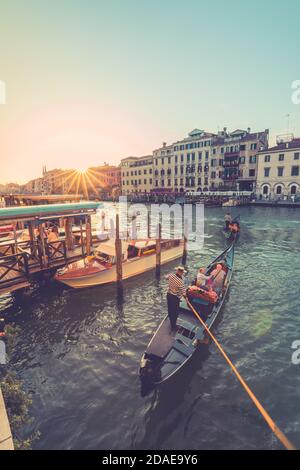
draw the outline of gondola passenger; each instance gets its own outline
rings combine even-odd
[[[181,266],[175,267],[175,273],[171,273],[165,277],[168,279],[167,303],[168,307],[168,314],[172,330],[176,330],[176,323],[179,312],[180,299],[186,296],[186,291],[183,280],[183,276],[185,272],[184,268]]]
[[[225,276],[226,278],[226,274],[223,268],[222,264],[218,263],[215,268],[211,273],[211,280],[212,278],[214,288],[218,291],[219,290],[223,287]]]
[[[208,277],[205,273],[205,269],[204,267],[200,267],[197,276],[196,281],[196,285],[199,287],[206,289],[206,283],[211,279],[211,275],[208,275]]]
[[[228,230],[229,230],[230,223],[231,225],[232,223],[232,218],[230,213],[226,213],[224,217],[225,225],[225,229]]]

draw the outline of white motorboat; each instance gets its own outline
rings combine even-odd
[[[79,261],[72,263],[56,272],[55,279],[73,288],[82,288],[112,283],[116,282],[117,277],[116,270],[116,262],[115,241],[111,238],[109,241],[101,243],[96,249],[93,256],[89,256]],[[156,240],[147,239],[149,240],[131,241],[122,241],[122,264],[123,280],[143,273],[154,268],[156,264]],[[161,240],[161,265],[182,257],[183,251],[183,240]]]

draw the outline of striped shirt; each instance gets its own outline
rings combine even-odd
[[[183,280],[177,275],[172,273],[167,276],[168,282],[168,289],[167,293],[176,296],[180,299],[185,293],[186,290],[184,284]]]

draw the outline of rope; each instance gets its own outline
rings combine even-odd
[[[278,427],[261,404],[240,374],[223,349],[217,340],[211,332],[205,323],[191,304],[187,298],[186,300],[188,305],[191,310],[200,322],[216,345],[226,361],[229,365],[243,387],[259,411],[262,415],[273,432],[286,449],[291,450],[296,450],[295,446],[291,443],[285,435]]]

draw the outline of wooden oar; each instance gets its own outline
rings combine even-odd
[[[196,317],[201,323],[210,337],[214,342],[230,367],[249,396],[269,426],[276,436],[286,449],[291,450],[296,450],[295,446],[291,443],[285,435],[278,427],[261,404],[247,384],[238,371],[221,346],[210,330],[187,298],[186,300],[187,304],[193,313]]]

